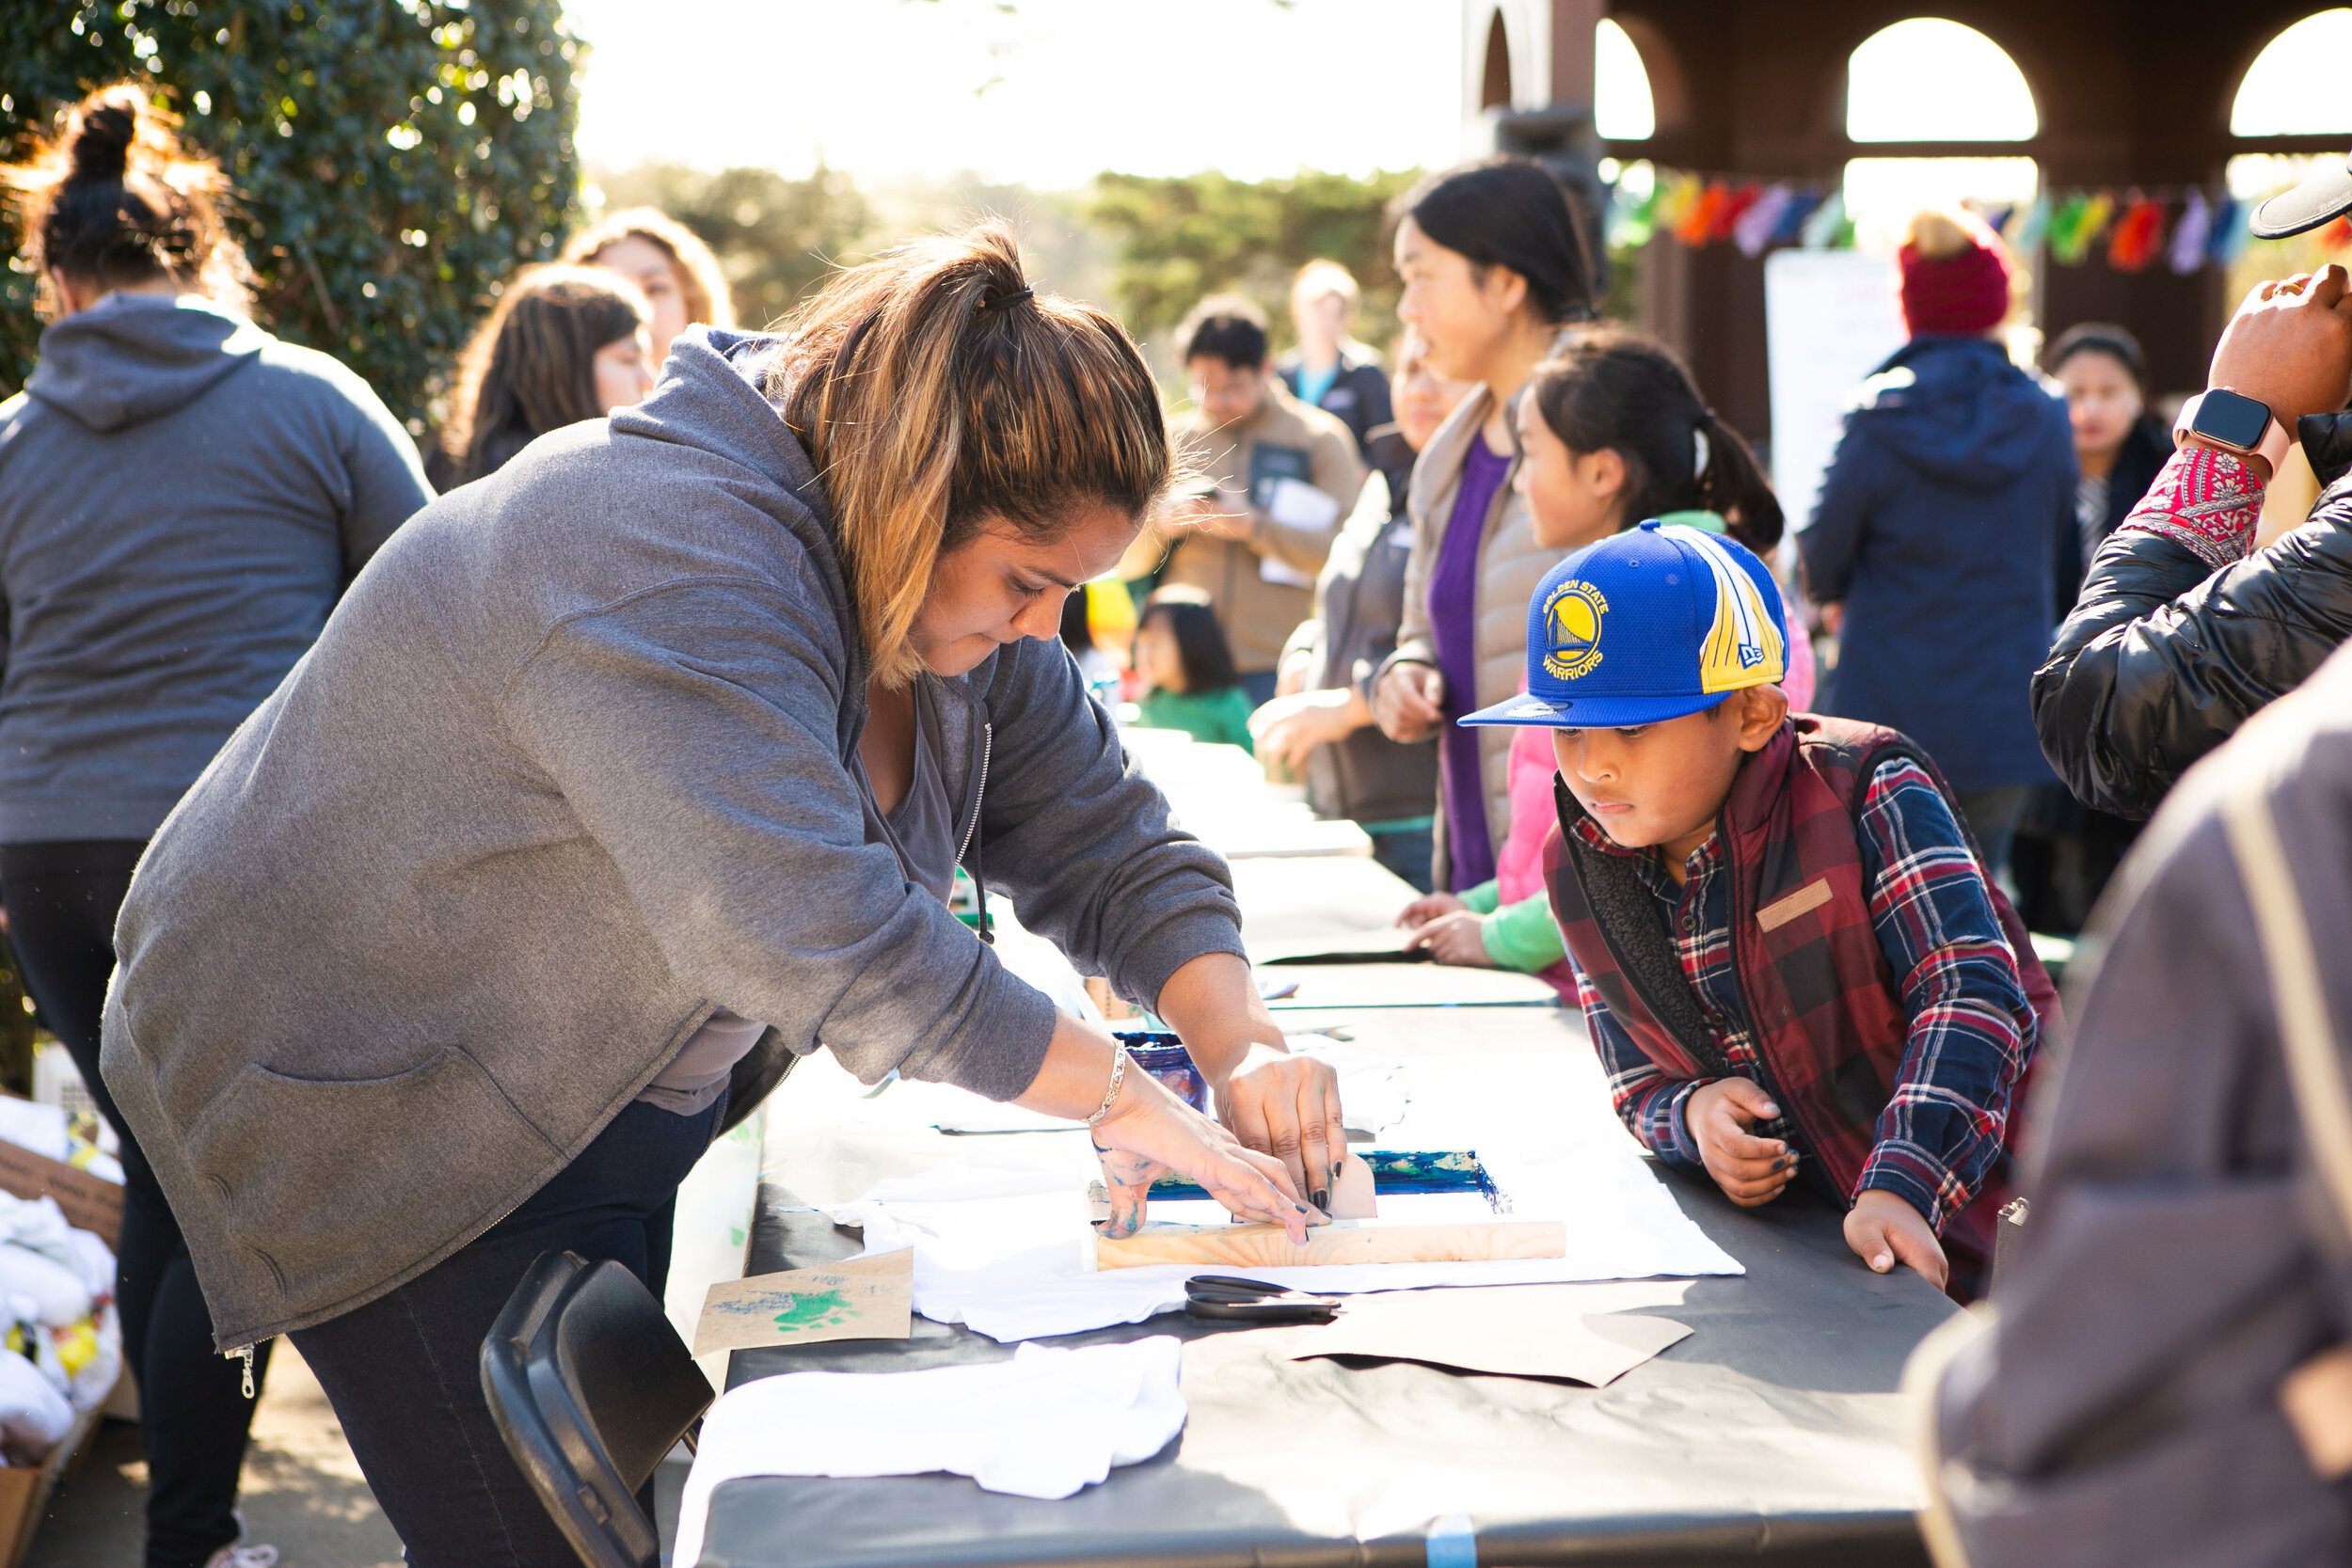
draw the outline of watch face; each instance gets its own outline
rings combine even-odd
[[[2193,430],[2226,446],[2250,451],[2258,447],[2272,417],[2268,408],[2262,403],[2226,389],[2216,389],[2206,392],[2193,420]]]

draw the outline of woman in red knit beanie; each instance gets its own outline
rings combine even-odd
[[[1984,222],[1963,210],[1928,209],[1914,216],[1898,255],[1901,309],[1907,331],[1914,338],[1931,334],[1979,336],[1999,327],[2009,318],[2015,297],[2016,275],[2005,244]]]
[[[1898,256],[1902,310],[1912,340],[1865,382],[1808,523],[1797,535],[1807,590],[1839,637],[1840,654],[1817,700],[1820,712],[1882,723],[1904,732],[1933,756],[1950,782],[1993,871],[2004,870],[2013,830],[2033,785],[2051,780],[2032,721],[2028,689],[2063,609],[2056,602],[2058,558],[2078,554],[2073,514],[2075,463],[2064,401],[2010,360],[2001,334],[2020,293],[2020,278],[1998,237],[1970,214],[1938,208],[1913,217]]]

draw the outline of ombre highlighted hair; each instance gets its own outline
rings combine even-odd
[[[940,561],[986,529],[1003,529],[1033,540],[1057,540],[1086,514],[1108,505],[1140,526],[1170,483],[1173,465],[1157,388],[1142,356],[1115,319],[1092,307],[1029,290],[1012,230],[993,221],[961,234],[918,240],[837,275],[780,326],[786,344],[769,370],[767,388],[819,473],[862,635],[877,675],[886,686],[904,686],[921,668],[910,634]]]

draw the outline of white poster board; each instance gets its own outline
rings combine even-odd
[[[1765,274],[1772,483],[1793,531],[1808,523],[1819,488],[1860,383],[1876,366],[1905,342],[1892,262],[1886,258],[1851,251],[1782,249],[1767,257]]]

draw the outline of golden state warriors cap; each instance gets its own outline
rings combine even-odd
[[[1573,553],[1547,575],[1531,600],[1527,631],[1528,691],[1457,721],[1464,725],[1507,725],[1564,728],[1621,727],[1661,721],[1710,708],[1734,690],[1783,681],[1788,664],[1785,611],[1777,586],[1764,563],[1738,542],[1684,525],[1651,520]]]

